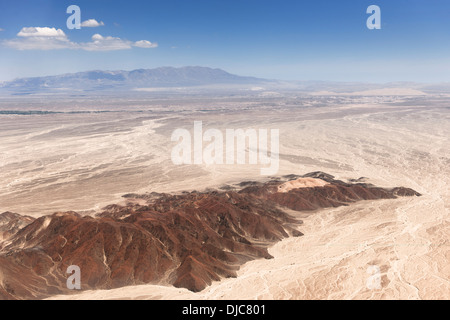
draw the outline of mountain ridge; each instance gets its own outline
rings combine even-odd
[[[198,89],[203,93],[220,91],[231,92],[244,92],[280,90],[285,91],[299,92],[316,95],[351,95],[355,93],[359,95],[391,95],[396,96],[421,95],[437,93],[450,93],[450,87],[448,83],[426,83],[404,82],[375,83],[357,82],[321,81],[315,80],[289,81],[236,75],[219,68],[214,68],[198,66],[191,66],[177,67],[166,66],[151,69],[119,70],[94,70],[56,75],[19,78],[9,81],[0,81],[0,94],[7,95],[62,94],[70,95],[75,94],[103,94],[131,92],[135,94],[140,92],[166,91],[173,93],[180,89],[185,93]],[[392,90],[388,92],[377,92],[385,89]],[[393,89],[409,89],[409,91],[401,91]]]
[[[253,77],[241,76],[229,73],[219,68],[213,68],[196,66],[178,67],[162,67],[151,69],[137,69],[129,71],[121,70],[109,71],[95,70],[57,75],[40,77],[21,78],[1,83],[0,89],[11,92],[28,92],[32,93],[70,90],[79,91],[127,90],[143,88],[180,87],[189,87],[209,85],[242,84],[258,84],[272,81]]]
[[[71,264],[80,267],[82,274],[82,290],[110,289],[133,285],[150,284],[167,285],[199,292],[215,281],[236,276],[240,266],[251,260],[273,258],[268,251],[268,247],[285,238],[304,236],[298,229],[303,222],[283,209],[312,212],[318,209],[345,206],[361,200],[391,199],[421,195],[411,189],[402,187],[386,189],[362,183],[346,183],[320,171],[302,176],[288,176],[265,183],[243,182],[241,191],[227,191],[193,192],[176,195],[165,194],[140,196],[141,200],[146,200],[146,204],[129,203],[125,206],[111,205],[95,216],[83,216],[75,212],[63,212],[23,222],[24,217],[11,213],[2,214],[2,225],[18,226],[0,242],[0,299],[39,299],[58,294],[69,294],[74,293],[66,288],[67,269]]]

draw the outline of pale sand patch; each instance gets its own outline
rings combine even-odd
[[[299,178],[299,179],[292,181],[287,182],[283,184],[278,187],[278,192],[281,193],[287,193],[292,190],[294,189],[307,188],[322,187],[328,185],[329,185],[329,183],[323,180],[314,178]]]

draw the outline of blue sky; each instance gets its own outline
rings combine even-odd
[[[19,77],[48,75],[97,69],[114,70],[195,65],[221,68],[232,73],[268,78],[292,80],[320,80],[381,82],[402,81],[435,82],[450,81],[450,0],[342,0],[338,1],[310,0],[148,0],[144,1],[124,0],[19,0],[11,1],[1,0],[0,8],[0,80],[8,80]],[[82,22],[92,19],[104,25],[73,30],[66,29],[67,7],[72,4],[80,6]],[[382,30],[370,30],[366,27],[367,7],[372,4],[379,5],[382,15]],[[34,31],[36,36],[46,34],[41,37],[30,36]]]

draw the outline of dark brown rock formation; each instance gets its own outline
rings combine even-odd
[[[323,179],[331,184],[321,187],[294,189],[284,193],[276,192],[282,181],[272,181],[265,184],[244,184],[248,187],[238,192],[184,193],[180,195],[149,195],[148,205],[108,206],[97,217],[81,216],[75,212],[59,213],[34,220],[9,213],[0,215],[0,232],[8,232],[0,252],[0,299],[20,299],[41,298],[60,293],[71,293],[66,287],[67,267],[71,265],[80,266],[82,275],[82,289],[110,289],[129,285],[152,284],[172,285],[199,292],[212,283],[226,277],[234,277],[240,265],[252,259],[271,258],[267,250],[268,245],[287,237],[303,235],[296,228],[301,222],[286,214],[280,206],[300,211],[345,205],[359,200],[388,199],[404,196],[418,195],[414,190],[402,188],[387,190],[363,184],[348,184],[335,180],[329,175],[317,173],[311,177]]]

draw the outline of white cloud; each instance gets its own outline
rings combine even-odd
[[[64,32],[60,29],[44,27],[45,28],[35,27],[31,27],[27,28],[23,28],[17,35],[19,38],[8,40],[3,41],[3,44],[14,49],[21,50],[43,50],[64,49],[77,47],[75,43],[70,42]]]
[[[132,48],[132,42],[127,40],[123,40],[119,38],[113,37],[104,37],[100,34],[96,34],[92,36],[92,42],[86,43],[80,43],[82,49],[88,51],[110,51],[130,49]]]
[[[49,28],[31,27],[29,28],[24,28],[17,34],[18,38],[1,41],[1,44],[17,50],[49,50],[66,49],[92,51],[111,51],[132,49],[133,47],[146,48],[156,48],[158,45],[149,41],[145,40],[134,42],[115,37],[109,36],[105,37],[99,34],[92,35],[92,42],[82,42],[78,43],[70,41],[65,33],[61,29]]]
[[[0,32],[4,31],[4,29],[0,28]]]
[[[89,27],[93,28],[103,26],[105,25],[103,21],[99,22],[98,21],[94,19],[90,19],[81,23],[81,27]]]
[[[17,36],[22,37],[51,37],[62,38],[66,38],[65,32],[60,29],[44,27],[45,28],[35,27],[30,27],[28,28],[22,28],[22,29],[17,35]]]
[[[158,47],[158,45],[157,43],[153,43],[149,41],[145,40],[141,40],[136,42],[132,45],[135,47],[144,48],[154,48]]]
[[[104,38],[103,36],[99,34],[96,34],[92,36],[92,40],[95,41],[100,41],[104,39]]]

